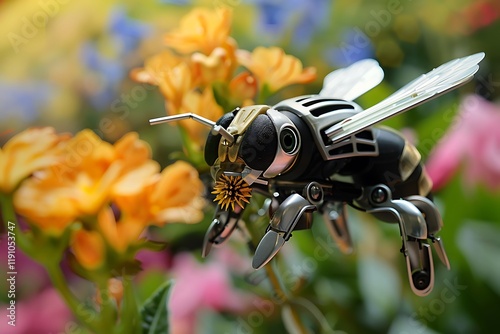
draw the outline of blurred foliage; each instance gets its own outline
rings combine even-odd
[[[451,59],[482,51],[487,54],[473,83],[383,123],[394,128],[409,130],[425,160],[453,122],[462,98],[467,94],[474,93],[498,104],[500,97],[500,49],[497,42],[500,31],[500,5],[494,0],[431,1],[389,0],[281,1],[277,0],[133,1],[112,1],[13,0],[0,2],[0,91],[0,144],[4,144],[12,135],[32,126],[53,126],[60,132],[76,132],[85,128],[92,129],[105,140],[114,142],[130,131],[135,131],[152,147],[154,159],[164,166],[170,164],[183,146],[179,129],[170,125],[149,127],[148,119],[165,115],[164,99],[155,87],[131,81],[129,71],[143,64],[145,59],[163,49],[163,34],[178,25],[179,18],[197,5],[215,8],[222,6],[233,9],[232,35],[240,48],[251,50],[258,46],[276,45],[299,58],[304,65],[317,67],[318,80],[308,85],[287,87],[269,100],[269,104],[297,95],[319,92],[324,75],[364,57],[376,58],[387,73],[384,82],[360,98],[358,104],[368,107],[382,100],[410,80]],[[403,258],[399,252],[401,242],[397,226],[384,224],[367,215],[351,210],[349,221],[355,244],[356,254],[344,257],[333,243],[319,220],[311,231],[297,232],[283,250],[284,256],[273,265],[281,272],[284,285],[314,304],[325,316],[328,325],[319,325],[309,304],[296,305],[297,309],[309,309],[303,320],[321,332],[333,328],[340,333],[487,333],[496,328],[500,305],[500,192],[483,185],[466,186],[460,171],[434,196],[443,214],[444,227],[440,234],[445,243],[452,269],[448,273],[438,262],[434,290],[428,297],[416,297],[410,290]],[[266,333],[286,330],[278,313],[279,299],[271,304],[244,314],[221,313],[210,309],[200,310],[197,326],[200,333],[242,332]],[[172,254],[188,251],[198,257],[205,230],[211,220],[211,212],[207,209],[206,219],[198,225],[169,225],[152,232],[167,241]],[[164,274],[158,269],[145,272],[138,283],[141,300],[145,300],[164,282]],[[233,285],[258,294],[262,292],[260,272],[232,275]],[[225,245],[235,252],[245,254],[238,242]],[[0,298],[5,299],[6,286],[2,286]]]

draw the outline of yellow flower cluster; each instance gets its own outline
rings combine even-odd
[[[304,68],[298,59],[290,55],[286,55],[282,49],[275,47],[268,48],[258,47],[252,52],[238,49],[237,43],[230,35],[232,20],[232,11],[223,7],[216,10],[197,8],[193,10],[182,19],[178,28],[167,34],[164,39],[168,49],[146,60],[143,68],[132,70],[131,77],[137,81],[158,86],[166,101],[167,112],[171,114],[186,113],[191,112],[216,121],[222,114],[237,106],[254,104],[258,97],[262,101],[265,97],[290,84],[312,82],[315,78],[315,68]],[[202,147],[207,131],[203,126],[194,122],[184,121],[179,124],[187,131],[191,140]],[[246,70],[238,71],[239,66],[244,66]]]
[[[49,235],[58,236],[77,221],[82,226],[73,232],[72,249],[79,262],[87,268],[95,268],[101,265],[105,257],[105,251],[108,246],[118,253],[124,253],[128,247],[137,243],[140,235],[149,224],[160,225],[170,222],[195,223],[203,218],[203,185],[196,170],[186,162],[179,161],[160,171],[160,165],[152,159],[149,146],[134,133],[129,133],[113,145],[102,140],[92,131],[84,130],[72,137],[68,135],[57,135],[52,128],[27,129],[14,137],[0,150],[0,192],[7,194],[13,192],[13,201],[16,212],[26,218],[31,225]],[[120,214],[115,216],[112,206],[118,209]]]

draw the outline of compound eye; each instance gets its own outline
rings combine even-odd
[[[295,129],[289,126],[285,126],[280,132],[280,143],[281,147],[285,153],[292,155],[296,153],[297,152],[299,148],[300,142],[298,134]]]

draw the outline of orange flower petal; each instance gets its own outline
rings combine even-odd
[[[14,194],[14,206],[17,213],[27,218],[30,223],[34,224],[43,230],[46,234],[60,235],[76,218],[80,213],[76,192],[72,184],[67,183],[60,179],[51,171],[47,171],[42,173],[38,173],[37,176],[26,180]]]
[[[136,132],[130,132],[125,135],[119,140],[114,145],[115,150],[117,159],[124,161],[125,167],[128,168],[134,168],[141,165],[151,159],[151,148],[145,141],[141,140]]]
[[[78,230],[73,234],[72,243],[72,247],[73,253],[75,257],[81,265],[87,269],[92,270],[99,268],[103,263],[105,255],[105,248],[103,240],[100,234],[94,231]]]
[[[192,70],[189,64],[172,52],[167,50],[151,57],[146,60],[144,68],[138,68],[131,71],[130,76],[136,81],[150,84],[158,86],[165,99],[169,101],[174,108],[170,111],[176,113],[182,102],[182,98],[184,94],[194,88],[194,80]]]
[[[59,162],[61,158],[60,148],[59,144],[67,139],[68,135],[57,135],[53,128],[46,127],[44,128],[32,128],[24,131],[18,134],[9,140],[0,151],[0,192],[9,193],[24,179],[36,171],[41,169],[46,168]]]
[[[208,55],[217,47],[225,43],[229,36],[232,18],[232,13],[229,8],[223,7],[216,10],[210,10],[203,8],[195,8],[182,19],[178,28],[165,36],[165,42],[170,47],[181,53],[186,54],[198,51]]]
[[[250,73],[245,71],[239,74],[232,79],[229,85],[230,96],[242,101],[249,99],[253,99],[256,94],[258,89],[257,85],[257,81]]]
[[[195,168],[183,161],[179,161],[165,168],[161,174],[161,178],[155,186],[150,196],[150,202],[152,213],[157,223],[162,224],[170,222],[197,222],[201,220],[202,216],[201,211],[203,204],[201,197],[204,189],[203,185]]]
[[[251,53],[244,50],[238,50],[237,54],[238,60],[241,64],[251,71],[258,81],[261,87],[267,86],[271,92],[275,92],[284,87],[292,84],[303,83],[314,81],[316,77],[315,68],[309,68],[303,69],[302,64],[296,57],[285,54],[281,48],[273,47],[268,48],[262,47],[258,47]]]
[[[142,232],[146,227],[146,222],[143,220],[127,217],[124,214],[119,221],[116,221],[113,212],[110,208],[105,208],[98,213],[98,222],[100,230],[107,241],[117,252],[122,253],[126,251],[128,247],[136,242]]]

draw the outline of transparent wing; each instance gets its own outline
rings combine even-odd
[[[372,59],[366,59],[357,62],[347,67],[329,73],[324,79],[323,87],[319,94],[323,96],[337,98],[351,101],[362,95],[376,86],[383,80],[384,73],[378,62]]]
[[[470,56],[453,60],[442,65],[426,74],[422,75],[400,89],[383,101],[370,108],[363,111],[336,124],[325,130],[325,134],[333,143],[341,141],[353,134],[395,115],[408,110],[432,98],[439,96],[468,82],[479,69],[478,63],[484,58],[485,53],[478,53]]]

